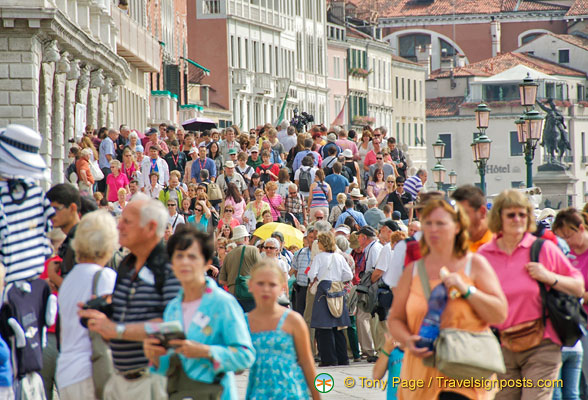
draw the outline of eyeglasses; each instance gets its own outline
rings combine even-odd
[[[201,212],[204,210],[201,208],[196,208],[195,211]]]
[[[405,185],[401,183],[402,184],[397,184],[397,186],[402,187]]]
[[[228,212],[233,213],[233,210],[229,209],[226,209],[225,212]]]
[[[269,250],[275,250],[276,248],[277,247],[272,247],[264,246],[264,249]]]
[[[315,217],[316,220],[321,220],[325,218],[321,216],[320,216]]]
[[[508,219],[514,219],[516,215],[517,216],[521,219],[523,219],[527,218],[527,213],[521,212],[511,212],[506,214],[505,214]]]
[[[374,138],[378,138],[382,136],[383,135],[373,135]]]
[[[60,211],[68,207],[62,205],[62,206],[57,207],[55,206],[53,207],[56,212]]]
[[[387,183],[391,183],[393,184],[396,182],[392,180],[388,180]]]
[[[290,192],[289,190],[289,194],[291,195],[295,195],[298,193],[294,191],[295,192]]]
[[[169,203],[171,204],[167,204],[168,207],[176,207],[176,204],[175,204]]]
[[[224,246],[219,246],[218,249],[226,249],[226,247]]]

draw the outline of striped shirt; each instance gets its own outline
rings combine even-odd
[[[404,191],[410,194],[412,198],[413,201],[415,201],[418,194],[421,190],[423,187],[422,182],[419,176],[415,175],[406,180],[404,186]]]
[[[308,286],[309,281],[308,277],[306,273],[306,269],[310,266],[311,262],[311,253],[310,248],[304,247],[295,254],[293,259],[292,268],[297,271],[296,276],[296,283],[301,286]]]
[[[6,269],[5,283],[34,278],[43,273],[45,260],[50,257],[52,252],[49,241],[46,236],[51,227],[50,218],[56,213],[46,198],[41,188],[32,180],[22,180],[0,181],[0,263],[4,265]],[[11,186],[14,182],[21,182],[27,187],[25,192],[22,185]],[[24,201],[19,202],[24,196]]]
[[[156,287],[154,277],[147,265],[140,270],[138,275],[134,280],[134,267],[125,276],[119,276],[113,294],[112,302],[113,306],[113,315],[112,320],[116,323],[139,323],[162,317],[166,306],[177,294],[180,288],[180,284],[173,274],[170,265],[165,263],[165,280],[160,294]],[[117,370],[122,372],[142,369],[147,367],[149,362],[144,354],[142,342],[111,339],[110,344],[114,365]],[[162,259],[164,249],[163,245],[158,245],[151,254],[147,262],[155,264],[155,268],[162,268],[159,264]],[[121,263],[132,266],[134,262],[134,256],[131,254]]]
[[[326,183],[317,182],[317,184],[312,191],[312,195],[313,195],[311,204],[309,208],[322,207],[328,207],[328,202],[326,194],[328,194],[329,187]]]

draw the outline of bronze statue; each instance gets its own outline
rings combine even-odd
[[[548,107],[537,100],[537,103],[540,108],[547,113],[543,133],[542,142],[540,143],[545,149],[547,156],[547,164],[562,164],[562,160],[565,154],[566,150],[571,150],[570,144],[563,114],[557,110],[552,98],[547,99]],[[555,155],[557,152],[557,161]]]

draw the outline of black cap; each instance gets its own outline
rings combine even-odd
[[[358,231],[358,234],[363,234],[368,237],[376,237],[378,233],[377,232],[375,229],[368,225],[367,225],[363,227]]]
[[[397,223],[389,219],[387,219],[381,222],[381,226],[385,226],[391,230],[395,232],[395,231],[399,231],[400,229]]]

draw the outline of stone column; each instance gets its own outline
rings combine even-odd
[[[109,96],[112,89],[112,78],[107,77],[104,82],[102,89],[99,96],[98,109],[98,126],[106,126],[110,128],[112,127],[108,125],[108,112]]]
[[[65,94],[66,76],[70,69],[70,63],[68,57],[68,53],[64,52],[56,64],[52,97],[53,101],[52,108],[53,113],[52,124],[52,144],[51,163],[52,183],[63,182],[64,161],[65,157],[64,122],[65,116],[64,112],[65,100]]]
[[[81,76],[80,61],[75,59],[70,62],[70,69],[66,76],[65,103],[64,133],[66,146],[66,152],[68,152],[71,145],[70,140],[75,139],[75,115],[76,95],[76,91],[78,84],[78,80]]]
[[[119,85],[114,85],[111,89],[108,98],[107,122],[107,126],[111,126],[114,127],[114,109],[115,105],[114,103],[118,101],[118,99]]]
[[[98,124],[98,111],[100,93],[101,89],[104,85],[104,78],[102,69],[97,69],[99,70],[92,71],[90,75],[90,86],[88,95],[87,108],[87,124],[91,124],[97,128],[101,128]]]
[[[52,126],[53,92],[54,83],[55,65],[60,59],[60,55],[57,46],[57,41],[53,40],[46,43],[43,50],[39,90],[39,131],[43,138],[40,153],[49,167],[51,164],[52,142],[51,132]]]
[[[79,77],[76,89],[76,95],[75,99],[77,103],[83,104],[87,106],[88,96],[90,77],[90,72],[91,70],[89,65],[85,65],[84,67],[80,69],[80,77]]]

